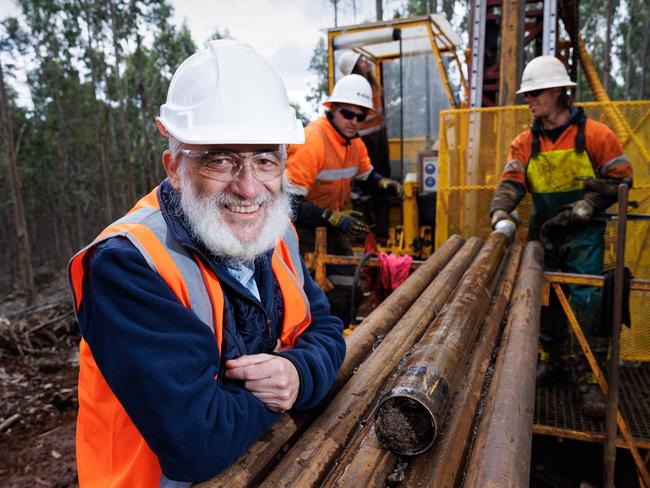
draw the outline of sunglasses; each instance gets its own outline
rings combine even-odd
[[[350,120],[354,119],[356,116],[356,118],[359,123],[364,121],[367,117],[367,113],[356,113],[346,109],[340,108],[339,107],[338,111],[345,119]]]
[[[523,93],[524,99],[527,95],[528,96],[535,98],[537,97],[547,90],[546,88],[542,89],[539,89],[535,90],[527,91]]]

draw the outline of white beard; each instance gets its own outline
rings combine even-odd
[[[260,196],[251,201],[245,201],[232,194],[218,194],[210,196],[198,195],[190,180],[181,173],[180,184],[180,203],[192,236],[202,242],[205,247],[216,256],[243,262],[249,262],[274,247],[277,240],[283,236],[290,223],[291,211],[290,195],[283,189],[279,195],[274,197],[269,193]],[[266,208],[266,218],[261,229],[253,239],[242,240],[236,236],[222,218],[220,214],[225,205],[242,204],[259,204]]]

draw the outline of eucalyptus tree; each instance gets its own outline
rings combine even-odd
[[[12,197],[15,231],[18,243],[18,252],[23,285],[26,296],[26,304],[30,305],[34,302],[35,296],[31,248],[25,214],[21,181],[17,165],[17,158],[20,148],[20,139],[21,131],[14,132],[14,110],[12,102],[9,98],[9,90],[5,82],[5,72],[10,75],[13,67],[10,63],[3,67],[3,59],[0,55],[0,139],[2,143],[2,150],[7,166]],[[0,32],[0,53],[6,54],[9,59],[13,59],[20,50],[22,33],[15,18],[9,18],[2,22],[2,28]]]
[[[138,6],[136,2],[129,0],[108,0],[109,22],[112,41],[114,62],[113,69],[113,80],[118,100],[121,135],[122,156],[125,170],[126,190],[127,200],[131,202],[135,200],[136,194],[134,167],[131,151],[130,131],[127,110],[127,89],[126,80],[121,75],[121,67],[123,55],[122,43],[130,40],[137,29],[136,15],[133,15]]]

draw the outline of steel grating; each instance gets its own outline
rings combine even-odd
[[[538,387],[536,391],[534,422],[533,429],[535,433],[554,435],[581,440],[602,441],[604,434],[604,420],[595,420],[582,415],[578,405],[575,390],[570,381],[547,387]],[[638,447],[650,448],[650,363],[627,363],[620,368],[621,377],[620,390],[620,406],[632,435],[635,439]],[[619,439],[618,445],[624,445],[623,441]]]

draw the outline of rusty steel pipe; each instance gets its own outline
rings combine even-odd
[[[335,394],[352,375],[355,369],[369,353],[379,337],[384,336],[404,314],[432,280],[449,262],[464,243],[464,238],[454,234],[392,293],[358,325],[346,340],[346,357],[338,373],[331,394]],[[227,487],[231,488],[255,485],[257,480],[273,461],[278,451],[318,415],[318,411],[285,414],[273,425],[271,429],[231,466],[211,480],[197,486],[204,488]]]
[[[397,459],[395,455],[381,446],[376,436],[373,422],[367,418],[367,422],[359,433],[346,449],[344,453],[337,461],[337,466],[321,485],[322,488],[334,488],[381,487],[385,486],[386,477],[391,471]]]
[[[425,454],[410,459],[408,466],[403,472],[404,479],[401,486],[412,486],[453,487],[458,474],[481,396],[481,391],[486,371],[490,363],[490,358],[500,331],[506,306],[509,302],[521,256],[522,246],[518,240],[511,246],[487,315],[481,329],[482,333],[470,358],[468,358],[466,380],[458,395],[454,396],[441,434],[437,440],[435,448]],[[323,488],[382,487],[386,485],[386,478],[392,471],[399,457],[380,446],[371,418],[355,438],[345,449],[345,453],[338,459],[336,468],[323,483]]]
[[[378,393],[399,362],[425,330],[452,292],[464,271],[480,247],[480,238],[470,238],[449,263],[438,275],[357,371],[332,400],[323,412],[285,455],[279,464],[259,486],[298,486],[303,487],[316,486],[327,473],[337,454],[349,439]]]
[[[603,483],[604,488],[614,488],[614,474],[616,458],[617,416],[619,396],[619,381],[620,338],[623,303],[624,275],[628,195],[628,185],[623,183],[618,186],[618,218],[616,238],[616,256],[614,290],[614,304],[612,323],[609,369],[609,387],[607,395],[607,402],[605,432],[605,443],[603,451],[603,462],[604,466]]]
[[[543,278],[543,248],[539,242],[534,241],[526,245],[497,362],[484,413],[480,421],[479,429],[469,461],[464,484],[464,488],[494,486],[502,488],[528,486],[529,482],[532,439],[532,427],[535,392],[535,375],[541,304],[541,290]]]
[[[381,401],[375,416],[375,425],[378,437],[383,446],[398,454],[405,455],[419,454],[430,448],[434,441],[451,396],[460,383],[462,366],[465,362],[470,345],[474,343],[485,313],[488,308],[496,280],[500,272],[508,241],[506,234],[492,231],[480,252],[463,278],[453,299],[438,316],[432,326],[421,340],[388,394]]]
[[[523,248],[522,243],[516,240],[510,248],[497,290],[495,292],[476,346],[469,359],[465,383],[453,399],[444,423],[444,427],[433,449],[422,455],[415,457],[405,472],[404,486],[416,486],[449,487],[456,486],[456,482],[463,468],[462,464],[469,442],[475,417],[480,405],[482,389],[492,353],[501,331],[506,308],[511,298]]]
[[[405,313],[431,282],[450,261],[462,246],[464,242],[463,238],[457,235],[453,235],[414,272],[355,328],[346,341],[347,349],[345,360],[338,374],[336,384],[343,383],[349,379],[355,369],[367,355],[377,340],[389,332],[394,325]]]

